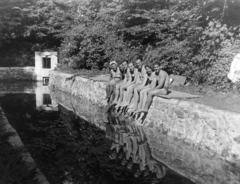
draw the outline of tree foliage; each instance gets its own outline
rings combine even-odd
[[[16,24],[5,26],[8,34],[5,33],[1,35],[8,35],[7,40],[12,40],[14,35],[17,39],[23,37],[31,40],[33,50],[54,49],[59,51],[60,62],[62,67],[70,67],[75,69],[84,68],[90,69],[94,68],[101,69],[105,63],[113,59],[119,61],[124,59],[131,60],[132,56],[140,52],[144,57],[144,61],[148,63],[159,61],[165,69],[170,73],[184,75],[191,81],[198,84],[206,84],[223,88],[230,85],[226,76],[234,55],[239,52],[240,20],[240,2],[237,0],[127,0],[73,0],[68,2],[57,0],[35,0],[30,3],[26,0],[26,5],[23,9],[20,5],[12,7],[14,11],[18,12],[22,15],[21,24],[18,29],[10,29],[17,26]]]

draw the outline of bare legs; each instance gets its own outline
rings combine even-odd
[[[166,95],[167,94],[167,90],[164,88],[160,89],[154,89],[148,92],[146,104],[145,105],[143,111],[147,112],[151,104],[152,100],[155,95],[160,94]]]
[[[122,101],[124,102],[120,105],[124,106],[127,106],[130,102],[132,98],[134,89],[135,88],[140,84],[135,84],[133,85],[128,87],[127,90],[127,95],[125,101]]]
[[[114,92],[115,96],[113,102],[113,103],[117,103],[118,97],[119,99],[119,94],[121,94],[120,91],[120,89],[123,84],[122,82],[121,84],[117,84],[115,88],[115,94]]]
[[[119,96],[118,100],[117,97],[115,98],[116,102],[114,102],[118,105],[115,107],[119,107],[123,102],[126,97],[125,98],[126,94],[126,91],[124,90],[127,90],[128,86],[134,85],[132,84],[126,83],[128,84],[120,85],[119,90]]]
[[[147,88],[142,90],[141,90],[139,95],[140,97],[139,103],[137,105],[135,109],[136,110],[138,111],[136,112],[143,110],[146,102],[147,100],[147,96],[148,92],[152,90],[153,89]]]
[[[138,105],[142,100],[143,95],[142,97],[143,92],[149,90],[149,89],[148,85],[147,87],[145,87],[142,89],[141,89],[138,87],[137,86],[134,90],[134,97],[131,104],[129,106],[129,112],[134,111],[136,111],[138,107]],[[139,89],[141,90],[139,93]]]
[[[119,80],[121,79],[114,79],[110,80],[107,84],[106,89],[106,99],[110,100],[108,101],[111,102],[115,97],[115,90],[117,82],[121,81]]]

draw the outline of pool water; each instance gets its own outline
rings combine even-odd
[[[99,128],[60,105],[55,102],[54,106],[50,94],[44,90],[41,96],[35,89],[35,93],[16,93],[12,94],[2,93],[0,96],[0,105],[4,110],[6,116],[11,124],[18,132],[23,142],[34,159],[37,165],[51,184],[115,184],[136,184],[154,183],[173,184],[190,184],[192,182],[168,169],[166,176],[160,179],[161,175],[165,174],[164,166],[152,158],[144,133],[139,127],[130,127],[115,121],[109,113],[105,131]],[[152,170],[147,163],[153,163]],[[144,154],[145,164],[141,162]],[[83,103],[78,105],[84,106]],[[40,100],[39,96],[43,97]]]

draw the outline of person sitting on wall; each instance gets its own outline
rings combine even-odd
[[[145,104],[143,109],[139,111],[146,112],[147,112],[151,104],[153,97],[158,94],[166,95],[168,93],[169,83],[169,77],[168,73],[161,69],[160,64],[161,63],[155,63],[154,66],[155,73],[157,85],[156,87],[148,91],[147,92],[147,97],[146,102],[143,102],[143,104]]]
[[[120,85],[120,89],[119,91],[120,95],[117,101],[116,109],[122,104],[125,99],[127,95],[128,90],[127,92],[128,87],[132,86],[136,84],[138,79],[138,72],[137,68],[134,68],[133,62],[132,64],[130,63],[129,67],[131,67],[132,68],[130,73],[131,77],[130,79],[132,80],[127,80],[129,81],[125,84],[121,86]]]
[[[127,92],[125,94],[123,98],[123,101],[118,104],[117,106],[123,106],[121,107],[127,106],[130,102],[130,101],[132,98],[133,94],[133,90],[137,87],[141,85],[142,82],[143,84],[145,74],[146,74],[146,70],[144,65],[143,64],[142,57],[140,55],[136,55],[134,58],[135,62],[136,60],[137,75],[135,75],[135,77],[134,81],[130,85],[125,88]]]
[[[121,79],[120,81],[116,83],[112,96],[113,96],[112,101],[108,101],[110,102],[108,103],[112,105],[113,104],[113,100],[116,99],[116,95],[118,99],[118,91],[116,90],[119,90],[119,86],[125,83],[126,83],[126,76],[128,72],[128,64],[127,60],[125,60],[121,62],[119,66],[119,69],[121,73]]]
[[[128,65],[127,72],[126,71],[125,77],[123,81],[118,83],[115,88],[115,93],[114,91],[115,96],[114,100],[112,104],[116,104],[119,102],[117,101],[122,101],[123,97],[124,89],[125,88],[131,84],[133,83],[135,77],[136,71],[135,72],[134,66],[132,62],[131,61]]]
[[[142,102],[143,94],[149,91],[155,87],[156,87],[156,77],[154,72],[153,71],[153,67],[150,65],[146,65],[146,73],[144,79],[144,80],[141,85],[135,88],[134,91],[134,97],[131,104],[129,106],[128,112],[133,112],[137,110],[138,104],[141,104]]]
[[[109,101],[114,90],[114,88],[115,84],[121,80],[121,73],[116,61],[111,61],[110,64],[110,80],[107,84],[106,89],[106,99]]]
[[[124,80],[127,74],[128,70],[128,61],[126,60],[124,60],[120,63],[121,67],[119,66],[120,71],[122,76],[122,80]],[[120,82],[118,83],[120,83],[124,82],[122,81]]]

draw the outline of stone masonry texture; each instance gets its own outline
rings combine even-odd
[[[153,157],[175,171],[197,183],[204,184],[240,184],[240,114],[232,112],[215,109],[209,106],[204,105],[182,100],[170,99],[165,99],[158,97],[154,97],[153,102],[150,108],[147,116],[142,126],[147,137],[149,145],[151,149]],[[53,71],[50,76],[50,87],[56,91],[59,90],[73,96],[83,98],[93,105],[84,110],[91,111],[94,105],[101,109],[106,108],[105,93],[106,83],[80,77],[80,76],[69,79],[72,75]],[[90,112],[88,118],[97,119],[96,116],[103,116],[99,110],[95,109],[96,115]],[[83,112],[85,107],[80,107],[84,102],[77,103],[76,100],[73,104],[75,109],[80,108]],[[101,124],[102,130],[105,124]]]

